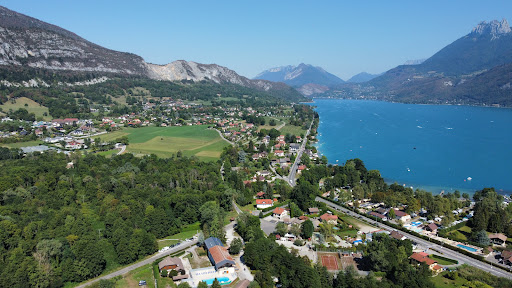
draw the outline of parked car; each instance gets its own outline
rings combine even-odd
[[[139,282],[139,286],[143,286],[147,285],[146,281],[144,280],[140,280]]]

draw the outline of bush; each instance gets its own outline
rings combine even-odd
[[[302,246],[306,243],[305,242],[299,239],[296,239],[293,243],[294,245],[298,246]]]
[[[163,269],[160,273],[161,277],[168,277],[168,271],[164,269],[164,271]]]

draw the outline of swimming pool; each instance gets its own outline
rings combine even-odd
[[[457,244],[457,247],[467,250],[474,253],[478,251],[479,250],[468,246],[466,246],[461,244]]]
[[[227,277],[221,277],[216,279],[219,281],[220,285],[226,285],[231,283],[231,280]],[[202,280],[207,283],[205,284],[212,285],[215,279],[216,278],[214,278],[210,279]]]
[[[421,222],[413,222],[412,221],[411,226],[418,226],[422,224]]]

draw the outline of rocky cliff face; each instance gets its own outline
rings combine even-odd
[[[285,84],[262,80],[251,80],[238,74],[232,70],[215,64],[203,64],[179,60],[165,65],[158,65],[146,63],[141,57],[133,54],[110,50],[90,42],[69,31],[56,26],[10,10],[0,5],[0,64],[7,67],[11,66],[83,72],[103,72],[148,77],[153,79],[173,81],[178,80],[190,80],[196,82],[205,80],[217,83],[231,83],[271,93],[285,93],[289,95],[295,95],[300,97],[299,93]],[[26,85],[22,83],[18,85]]]
[[[65,70],[91,72],[105,72],[136,75],[147,75],[148,71],[147,66],[143,59],[137,55],[110,50],[89,42],[73,33],[58,27],[15,12],[0,6],[0,65],[11,65],[58,70]]]
[[[489,34],[492,36],[492,40],[496,39],[505,34],[512,32],[507,20],[503,19],[501,22],[494,20],[488,23],[484,21],[480,22],[472,31],[471,34],[476,34],[480,35]]]
[[[181,60],[178,60],[165,65],[148,64],[149,70],[148,76],[154,79],[173,81],[188,80],[196,82],[206,80],[221,84],[224,83],[230,83],[265,91],[268,91],[274,89],[281,89],[287,86],[282,83],[277,83],[264,80],[251,80],[245,77],[238,75],[236,72],[225,67],[214,64],[203,64]]]

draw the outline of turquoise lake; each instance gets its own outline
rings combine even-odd
[[[389,184],[395,182],[437,193],[443,191],[452,192],[456,190],[472,193],[485,187],[494,187],[500,194],[508,194],[512,192],[512,109],[463,106],[403,104],[375,101],[316,99],[313,104],[320,116],[318,151],[329,159],[330,164],[343,164],[347,159],[358,158],[364,161],[367,169],[378,169]]]

